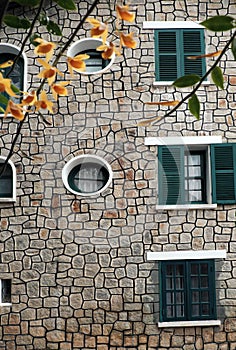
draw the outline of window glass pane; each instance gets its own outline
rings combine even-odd
[[[198,166],[194,167],[189,167],[189,176],[192,177],[196,177],[201,176],[201,168]]]
[[[201,163],[201,159],[200,155],[196,154],[197,155],[192,155],[192,154],[188,156],[188,163],[189,165],[193,165],[197,166],[195,165],[200,165]]]
[[[193,306],[192,304],[192,316],[195,317],[199,316],[200,314],[199,309],[200,311],[199,305],[198,304],[194,304]]]
[[[4,303],[10,303],[11,301],[11,280],[7,279],[3,279],[2,281],[1,279],[2,293],[2,298],[1,302]]]

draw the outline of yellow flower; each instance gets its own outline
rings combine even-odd
[[[108,34],[108,31],[107,24],[104,23],[97,20],[93,18],[88,18],[87,21],[93,25],[93,27],[90,32],[91,32],[91,36],[95,38],[99,38],[101,37],[104,44],[106,42]]]
[[[121,6],[117,5],[116,8],[118,18],[129,22],[133,22],[135,18],[135,14],[130,12],[129,11],[129,6],[127,5]]]
[[[10,114],[15,118],[20,121],[22,121],[24,118],[24,114],[23,109],[19,104],[15,104],[13,101],[9,100],[7,107],[5,111],[4,117],[5,117],[9,114]]]
[[[40,109],[48,109],[52,114],[53,112],[53,102],[48,100],[47,98],[47,94],[45,90],[43,90],[40,95],[39,100],[35,102],[36,111],[38,111]]]
[[[42,70],[38,75],[39,78],[43,79],[47,79],[49,85],[53,85],[51,84],[55,81],[56,75],[57,73],[63,76],[63,75],[56,67],[52,66],[45,61],[41,59],[38,59],[38,61],[45,69]]]
[[[54,50],[56,46],[56,44],[47,41],[40,38],[36,38],[34,41],[38,42],[40,44],[35,48],[34,53],[38,55],[45,55],[46,57],[46,62],[48,62],[51,58],[54,52]]]
[[[125,46],[129,48],[135,49],[137,44],[135,40],[133,38],[133,33],[127,34],[125,34],[121,32],[120,35],[120,41],[122,46]]]
[[[0,65],[1,70],[2,69],[7,68],[13,65],[14,61],[13,60],[9,60],[5,62],[1,64]]]
[[[34,105],[37,100],[37,98],[36,91],[32,91],[31,93],[26,93],[27,95],[27,97],[23,99],[21,105],[26,106],[30,106]]]
[[[114,54],[120,55],[120,51],[115,47],[113,43],[109,43],[109,45],[102,45],[96,48],[98,49],[95,50],[99,51],[103,51],[102,55],[101,53],[103,59],[111,59],[113,54],[116,53]]]
[[[12,91],[11,84],[12,84],[11,79],[8,79],[4,78],[2,74],[0,72],[0,93],[5,92],[10,96],[15,97],[16,97],[16,95],[13,90]]]
[[[68,94],[67,88],[64,87],[67,85],[71,83],[67,81],[62,81],[55,84],[52,84],[51,89],[52,87],[52,93],[55,100],[57,100],[59,94],[60,97],[61,96],[67,96]]]
[[[73,70],[80,72],[81,71],[85,71],[86,67],[86,65],[84,61],[85,60],[90,58],[90,56],[86,54],[80,54],[74,57],[69,57],[67,58],[69,71],[72,76],[73,76]]]

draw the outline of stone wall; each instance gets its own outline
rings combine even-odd
[[[13,204],[0,204],[1,227],[0,238],[0,278],[12,278],[12,307],[0,306],[0,349],[15,350],[45,349],[150,350],[154,349],[165,350],[236,350],[236,271],[236,253],[235,206],[222,205],[213,210],[157,211],[157,175],[156,170],[157,148],[144,145],[144,137],[151,136],[221,135],[225,141],[235,142],[235,87],[236,83],[235,64],[229,51],[221,65],[225,69],[225,91],[220,91],[213,85],[201,87],[199,94],[202,103],[201,118],[198,122],[190,114],[185,105],[175,114],[148,128],[137,127],[137,121],[157,115],[156,109],[144,103],[149,101],[163,99],[172,99],[175,91],[174,87],[154,86],[154,30],[143,30],[143,20],[188,20],[198,21],[217,14],[235,14],[234,1],[188,1],[186,9],[183,1],[163,1],[139,0],[130,6],[136,11],[137,25],[128,25],[138,39],[138,46],[136,50],[125,49],[125,56],[119,56],[109,72],[101,76],[74,76],[68,97],[60,98],[55,115],[34,116],[23,126],[21,142],[17,144],[12,160],[17,168],[17,202]],[[228,258],[216,262],[217,312],[222,323],[221,327],[158,328],[156,323],[159,319],[158,266],[145,258],[148,251],[202,250],[226,249]],[[61,172],[67,161],[80,154],[93,154],[104,158],[111,166],[114,174],[112,184],[99,196],[84,198],[69,193],[63,185]],[[48,3],[47,14],[63,27],[64,43],[89,5],[85,2],[79,2],[79,14],[68,14]],[[18,124],[10,119],[1,120],[1,155],[7,156]],[[32,48],[26,47],[26,53],[29,59],[29,85],[36,89],[38,83],[34,76],[39,70]],[[228,34],[207,32],[209,51],[220,50],[228,38]],[[1,41],[20,45],[22,34],[6,28],[1,33]],[[94,13],[106,19],[110,13],[105,2],[101,2]],[[86,30],[81,30],[78,38],[86,37]],[[59,68],[65,73],[66,67],[64,60]],[[177,98],[184,96],[179,91]],[[165,111],[157,111],[162,116]]]

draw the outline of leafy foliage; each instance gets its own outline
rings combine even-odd
[[[216,32],[227,31],[232,29],[235,28],[235,20],[233,17],[227,16],[215,16],[213,17],[208,19],[200,23],[202,25],[206,28],[212,31]]]
[[[24,18],[22,19],[19,18],[19,17],[12,15],[5,15],[4,18],[4,23],[9,26],[15,28],[19,29],[20,28],[25,29],[29,29],[31,25],[31,24],[29,20]]]
[[[212,79],[216,86],[223,90],[224,88],[224,82],[223,75],[222,71],[220,67],[217,66],[212,70],[211,75]]]
[[[176,87],[180,88],[189,87],[194,85],[198,82],[199,82],[201,78],[199,75],[193,74],[189,74],[191,75],[188,75],[181,77],[174,81],[173,85]]]
[[[188,104],[189,109],[192,115],[194,115],[199,121],[200,117],[200,103],[198,98],[196,94],[192,94],[194,95],[189,99]]]

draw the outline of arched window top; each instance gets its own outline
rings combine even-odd
[[[23,52],[19,58],[12,72],[10,73],[9,78],[11,78],[13,83],[18,89],[26,91],[27,89],[27,57],[25,53]],[[18,47],[12,44],[6,43],[0,43],[0,64],[1,64],[9,60],[14,60],[17,55],[18,55],[20,51]],[[12,67],[7,67],[5,68],[1,68],[0,71],[5,78],[7,74],[8,74],[11,68]],[[12,99],[16,102],[19,102],[19,99]],[[4,93],[5,97],[9,98],[8,97],[8,94]],[[2,106],[4,110],[5,109],[5,105],[0,105]]]
[[[3,172],[2,172],[6,159],[5,157],[0,156],[0,202],[12,202],[16,201],[16,169],[12,161],[10,159],[8,162]]]

